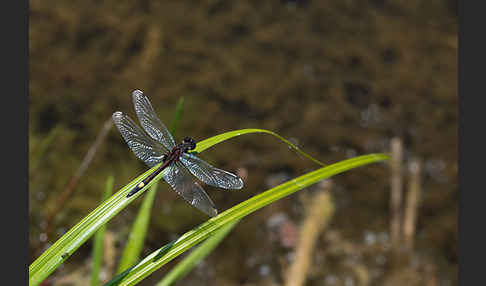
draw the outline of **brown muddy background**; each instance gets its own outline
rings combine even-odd
[[[296,143],[304,150],[327,164],[362,154],[389,151],[391,138],[398,136],[403,140],[405,165],[413,156],[422,160],[422,199],[418,214],[415,247],[398,262],[391,259],[389,232],[390,169],[387,164],[370,165],[334,177],[332,192],[336,210],[328,226],[318,239],[306,285],[457,285],[458,250],[457,245],[457,3],[448,0],[370,1],[129,1],[81,1],[31,0],[29,22],[30,79],[29,116],[30,161],[34,160],[49,134],[57,132],[36,166],[29,165],[30,261],[99,204],[107,176],[114,174],[116,190],[147,169],[130,151],[116,129],[112,128],[73,191],[53,220],[51,233],[46,233],[46,216],[66,188],[103,125],[114,111],[121,110],[135,118],[130,93],[139,88],[147,94],[162,121],[170,126],[179,97],[185,96],[184,109],[176,136],[177,141],[187,135],[199,140],[227,131],[243,128],[262,128],[272,130]],[[298,243],[295,234],[305,218],[307,200],[319,187],[311,187],[267,207],[245,218],[212,254],[179,285],[282,285]],[[255,134],[240,137],[218,145],[202,154],[203,158],[226,170],[247,172],[244,191],[232,193],[205,186],[220,212],[283,181],[319,167],[270,136]],[[154,206],[143,256],[150,253],[208,218],[192,208],[161,182]],[[86,285],[82,278],[68,279],[77,273],[81,277],[89,277],[91,245],[89,240],[52,276],[51,285]],[[105,264],[105,272],[110,273],[110,265],[116,265],[130,227],[142,199],[140,198],[108,223],[112,255]],[[141,285],[154,285],[178,259],[149,276]],[[405,191],[408,173],[404,172]]]

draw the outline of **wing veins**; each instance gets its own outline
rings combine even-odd
[[[208,195],[204,190],[192,177],[188,172],[184,166],[179,162],[175,162],[168,167],[170,169],[166,172],[164,172],[163,178],[172,188],[175,192],[181,196],[189,203],[193,206],[197,208],[210,216],[215,216],[217,213],[216,207]]]
[[[200,180],[206,184],[220,188],[227,189],[241,189],[243,186],[243,182],[241,178],[236,175],[221,169],[216,168],[212,166],[208,163],[198,157],[191,154],[184,153],[180,158],[180,160],[191,173]]]
[[[137,157],[143,161],[151,168],[162,161],[162,156],[167,153],[167,149],[159,143],[148,136],[144,132],[141,128],[137,126],[133,120],[125,114],[121,112],[116,112],[111,116],[115,125],[131,150]]]
[[[153,139],[163,144],[167,149],[171,150],[175,146],[175,142],[172,136],[166,127],[157,116],[150,102],[143,92],[139,90],[135,90],[132,94],[132,98],[135,110],[140,123],[142,127],[149,135]]]

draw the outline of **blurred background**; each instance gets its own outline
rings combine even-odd
[[[63,234],[98,205],[108,176],[114,175],[115,191],[148,169],[130,150],[110,121],[113,111],[123,111],[136,119],[130,93],[135,89],[144,90],[162,121],[169,126],[173,120],[179,98],[184,97],[183,113],[175,136],[178,143],[185,135],[201,140],[227,131],[244,128],[262,128],[276,132],[296,144],[304,151],[327,164],[374,152],[394,152],[396,161],[362,167],[337,176],[270,205],[245,218],[199,266],[178,285],[289,285],[289,273],[296,267],[304,267],[305,285],[457,285],[458,250],[457,243],[458,184],[457,173],[457,6],[453,0],[405,1],[388,0],[276,1],[87,1],[31,0],[29,15],[29,216],[30,263]],[[205,186],[220,212],[287,180],[320,167],[291,150],[276,138],[262,134],[250,134],[227,141],[204,152],[201,157],[216,166],[241,175],[246,183],[242,192],[228,192]],[[161,181],[153,208],[143,257],[206,220],[207,216],[190,206]],[[141,196],[108,223],[105,244],[108,257],[103,265],[104,281],[111,278],[141,201]],[[90,285],[74,274],[90,270],[91,239],[53,274],[46,285]],[[312,205],[324,192],[334,211],[324,217],[311,214]],[[154,285],[180,258],[153,273],[139,285]],[[306,224],[318,232],[313,234],[306,233]],[[301,250],[304,241],[308,241],[307,252]]]

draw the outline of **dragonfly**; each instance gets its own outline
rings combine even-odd
[[[216,168],[189,152],[196,148],[196,141],[190,137],[186,137],[177,145],[169,131],[157,116],[150,102],[141,90],[136,90],[131,93],[135,111],[143,130],[125,113],[118,111],[113,113],[112,118],[114,123],[132,152],[149,167],[153,167],[160,163],[162,163],[157,169],[140,182],[125,196],[130,197],[139,191],[164,170],[162,177],[176,193],[183,197],[188,203],[210,216],[214,216],[218,213],[214,203],[198,182],[193,179],[193,175],[205,184],[228,190],[237,190],[243,188],[243,182],[240,177],[232,173]]]

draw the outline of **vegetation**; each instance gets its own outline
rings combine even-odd
[[[164,246],[147,257],[137,264],[118,275],[110,284],[125,285],[133,285],[180,254],[208,237],[222,226],[239,220],[245,216],[274,201],[289,195],[321,180],[348,170],[354,168],[371,163],[386,160],[388,156],[381,154],[373,154],[350,159],[324,167],[289,181],[241,203],[211,219],[182,236],[178,240]],[[131,190],[139,180],[147,176],[157,168],[159,164],[132,181],[99,206],[64,235],[29,266],[29,285],[38,285],[62,263],[71,255],[92,235],[132,201],[142,194],[146,189],[155,183],[157,179],[161,179],[163,172],[133,196],[126,198],[127,191]],[[196,147],[195,152],[201,152],[216,144],[238,135],[250,132],[241,130],[234,132],[230,132],[201,141]]]

